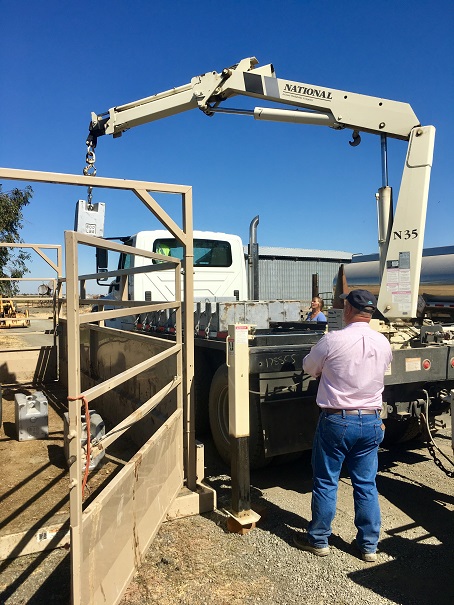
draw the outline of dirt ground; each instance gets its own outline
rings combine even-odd
[[[262,516],[256,528],[244,536],[228,533],[223,507],[229,507],[231,481],[228,471],[222,466],[210,441],[205,447],[207,461],[206,482],[217,490],[218,510],[213,513],[164,524],[124,596],[121,605],[198,605],[205,602],[217,605],[291,605],[302,602],[309,605],[356,604],[448,605],[454,602],[454,587],[452,583],[452,550],[454,546],[454,481],[437,468],[421,442],[415,441],[405,446],[380,450],[377,482],[382,513],[382,530],[378,562],[372,565],[363,563],[351,545],[355,535],[353,521],[352,488],[348,475],[343,472],[339,486],[337,512],[330,541],[332,553],[326,560],[293,549],[293,533],[305,528],[310,518],[311,469],[309,452],[289,464],[275,464],[251,474],[252,505]],[[435,440],[440,449],[452,459],[450,417],[448,426],[437,433]]]
[[[24,564],[28,581],[29,573],[39,583],[40,575],[54,572],[55,561],[64,560],[65,572],[57,575],[67,596],[65,600],[56,599],[56,603],[69,602],[69,566],[64,548],[39,553],[40,543],[45,533],[54,532],[59,526],[66,536],[63,542],[69,547],[69,475],[64,450],[64,431],[63,414],[67,410],[65,393],[56,385],[47,385],[42,391],[48,402],[48,438],[19,441],[15,419],[15,395],[21,393],[28,395],[36,394],[37,389],[31,386],[3,387],[3,421],[0,431],[0,459],[6,472],[0,486],[0,605],[12,602],[7,597],[21,592],[22,576],[12,578],[6,570],[15,567],[20,570]],[[123,461],[108,453],[98,468],[91,472],[84,496],[84,501],[87,506],[123,466]],[[8,546],[8,537],[19,536],[19,542],[13,553],[19,554],[29,541],[39,554],[20,556],[15,559],[2,560]],[[28,596],[17,603],[29,603]],[[43,603],[53,602],[47,598]]]
[[[63,414],[67,410],[66,393],[56,386],[47,385],[45,395],[48,401],[48,439],[43,439],[19,441],[15,413],[15,394],[32,395],[41,389],[30,385],[13,386],[3,386],[2,414],[3,420],[0,430],[0,459],[9,472],[0,484],[0,537],[53,523],[63,523],[69,516],[67,465],[64,454],[63,442]],[[30,312],[31,328],[0,330],[0,345],[2,349],[23,347],[28,333],[34,330],[33,320],[47,320],[52,317],[52,308],[31,308]],[[91,487],[94,491],[118,466],[107,462],[97,474]],[[48,328],[53,327],[50,320]]]
[[[0,485],[0,536],[23,531],[48,524],[50,519],[54,522],[62,522],[69,518],[68,473],[64,452],[63,413],[67,410],[65,396],[56,387],[52,388],[48,387],[44,390],[48,403],[48,420],[49,434],[48,439],[39,439],[19,442],[15,422],[15,395],[21,393],[28,395],[36,393],[38,389],[30,387],[3,388],[3,424],[0,431],[0,458],[4,466],[10,470]],[[98,489],[120,466],[109,457],[99,470],[90,475],[90,484],[85,497],[87,501]]]
[[[452,579],[452,554],[454,547],[454,481],[437,468],[425,447],[418,441],[391,449],[380,449],[378,483],[383,522],[378,563],[367,566],[352,551],[351,542],[354,537],[351,484],[346,474],[340,481],[337,512],[331,541],[332,553],[325,562],[292,547],[292,533],[305,528],[310,517],[311,469],[308,452],[290,464],[274,464],[251,475],[251,490],[253,505],[262,517],[256,528],[243,537],[227,530],[225,508],[229,506],[231,494],[229,470],[221,462],[211,442],[208,438],[205,442],[205,482],[217,491],[218,509],[207,514],[164,523],[119,605],[201,605],[208,603],[215,605],[291,605],[304,602],[308,605],[356,604],[449,605],[454,602]],[[66,394],[56,387],[44,389],[49,405],[49,438],[18,442],[14,414],[16,392],[29,394],[37,390],[26,386],[19,388],[3,387],[3,421],[0,431],[0,459],[4,473],[0,486],[0,547],[5,537],[20,532],[27,538],[39,535],[41,529],[54,522],[66,527],[69,514],[68,475],[63,446],[63,413],[66,409]],[[68,549],[59,548],[0,561],[0,605],[66,605],[70,598],[70,571]],[[101,466],[91,475],[85,499],[89,501],[123,467],[121,458],[110,452]],[[441,450],[452,458],[450,416],[448,426],[438,431],[434,439]],[[17,346],[16,334],[1,333],[3,346]]]
[[[224,509],[230,502],[230,475],[217,455],[211,442],[207,440],[205,447],[206,482],[217,490],[218,510],[204,515],[177,520],[163,525],[121,601],[121,605],[157,604],[162,605],[237,605],[261,603],[267,605],[354,603],[421,605],[431,602],[448,605],[453,594],[450,588],[453,536],[454,484],[432,461],[426,449],[418,442],[402,447],[380,451],[378,483],[383,517],[381,552],[373,571],[353,555],[350,545],[353,537],[351,486],[347,475],[340,482],[337,514],[331,543],[333,552],[326,563],[292,548],[292,533],[305,527],[310,516],[311,469],[308,454],[287,465],[273,465],[251,474],[253,505],[263,517],[256,528],[244,536],[228,533]],[[28,529],[35,532],[51,520],[63,521],[68,517],[67,475],[64,457],[61,413],[64,407],[62,394],[46,392],[49,399],[49,440],[17,442],[13,419],[13,389],[4,393],[4,422],[0,438],[0,457],[8,471],[0,487],[0,538],[8,533]],[[60,549],[0,561],[0,605],[48,605],[69,603],[70,577],[68,550]],[[117,471],[119,461],[107,459],[90,480],[89,498]],[[450,426],[438,432],[436,441],[445,453],[450,454]]]

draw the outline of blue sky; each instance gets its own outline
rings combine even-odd
[[[305,0],[200,2],[95,1],[84,3],[54,1],[16,2],[2,2],[0,129],[0,166],[6,167],[80,174],[85,164],[85,141],[91,111],[101,113],[109,108],[188,83],[193,76],[213,70],[218,72],[246,57],[256,56],[261,66],[273,62],[277,77],[407,102],[424,125],[433,124],[437,131],[424,246],[453,245],[453,153],[454,125],[453,112],[454,2],[446,0],[316,1]],[[258,244],[369,253],[377,251],[376,191],[381,185],[380,139],[376,135],[363,135],[360,147],[349,147],[350,131],[338,132],[320,127],[260,122],[242,116],[220,115],[210,118],[195,110],[130,130],[118,139],[101,137],[96,151],[98,176],[187,184],[194,187],[194,228],[237,233],[247,242],[250,220],[259,214]],[[32,184],[35,194],[25,213],[24,241],[32,243],[63,243],[63,231],[73,228],[76,201],[87,196],[80,188]],[[137,199],[94,190],[93,202],[106,202],[106,235],[125,235],[158,226]],[[389,145],[389,177],[397,197],[407,144],[390,140]],[[32,264],[32,276],[52,275],[37,258]],[[94,263],[83,255],[81,273],[93,270]],[[175,215],[175,200],[161,200],[169,214]],[[23,184],[3,181],[3,191]],[[237,97],[225,105],[236,107],[243,104]]]

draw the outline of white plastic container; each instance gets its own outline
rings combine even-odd
[[[18,439],[20,441],[43,439],[48,439],[48,401],[42,392],[38,391],[31,395],[26,395],[21,393],[15,394],[15,422]]]

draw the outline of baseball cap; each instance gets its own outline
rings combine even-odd
[[[353,290],[348,294],[341,294],[340,297],[341,299],[345,299],[354,307],[359,310],[374,311],[377,307],[377,301],[374,295],[370,292],[366,290],[360,289]]]

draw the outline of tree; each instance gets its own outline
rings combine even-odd
[[[23,243],[19,233],[23,226],[23,208],[28,205],[33,193],[31,186],[26,186],[24,190],[16,188],[8,192],[2,192],[2,186],[0,183],[0,243]],[[0,247],[0,277],[19,278],[29,271],[27,264],[31,257],[24,249],[16,248]],[[19,290],[18,282],[10,281],[0,281],[0,293],[6,296],[14,296],[18,294]]]

